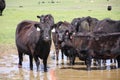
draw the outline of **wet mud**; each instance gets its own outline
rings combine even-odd
[[[59,60],[57,61],[55,60],[53,52],[51,50],[51,52],[48,59],[48,64],[47,69],[48,67],[48,72],[44,72],[43,69],[42,59],[40,63],[40,68],[38,72],[36,71],[36,67],[35,62],[33,62],[34,68],[32,72],[29,68],[29,59],[28,55],[24,55],[23,59],[23,63],[22,68],[18,68],[18,55],[16,54],[7,54],[3,56],[0,57],[0,80],[120,80],[120,69],[118,69],[116,64],[109,64],[109,62],[108,61],[108,65],[100,67],[95,67],[97,66],[92,65],[92,69],[91,71],[87,71],[84,62],[79,60],[80,59],[76,59],[75,64],[74,66],[70,66],[69,63],[69,62],[65,56],[64,55],[64,60],[61,59],[61,55],[59,55]]]

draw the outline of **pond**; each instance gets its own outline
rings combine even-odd
[[[64,60],[61,59],[61,54],[59,54],[59,59],[57,62],[54,58],[54,55],[52,51],[51,52],[48,59],[48,64],[47,69],[48,67],[48,72],[44,72],[43,69],[44,68],[43,66],[42,59],[41,61],[40,68],[38,72],[36,70],[36,66],[34,61],[33,64],[33,70],[32,72],[29,68],[29,59],[28,55],[24,55],[23,59],[23,63],[22,68],[18,68],[18,56],[17,54],[13,54],[11,55],[7,54],[6,56],[0,57],[0,80],[120,80],[120,69],[116,68],[117,64],[110,64],[109,60],[107,61],[107,65],[105,66],[99,67],[92,65],[92,69],[91,71],[87,71],[84,62],[76,58],[74,66],[70,66],[69,63],[69,62],[65,56],[64,55]]]

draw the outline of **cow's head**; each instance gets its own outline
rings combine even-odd
[[[69,25],[67,24],[69,23],[63,22],[58,22],[56,28],[56,33],[58,37],[58,39],[60,42],[63,41],[63,38],[66,32],[66,31],[71,32],[72,30],[71,26]]]
[[[45,15],[40,15],[42,16],[37,16],[37,18],[39,18],[41,23],[44,23],[44,19]]]
[[[40,32],[40,39],[42,39],[43,41],[47,41],[46,42],[51,40],[51,32],[52,28],[49,24],[43,23],[36,23],[35,26],[36,30]]]
[[[40,19],[40,22],[45,23],[47,23],[51,26],[55,25],[54,24],[54,19],[52,15],[50,14],[46,14],[48,15],[44,15],[38,16],[36,17]]]
[[[71,23],[74,27],[76,32],[78,32],[79,28],[79,24],[81,20],[81,18],[74,18]]]

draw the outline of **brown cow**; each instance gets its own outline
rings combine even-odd
[[[38,58],[39,58],[43,59],[44,69],[45,73],[47,70],[47,59],[50,51],[51,43],[51,32],[52,26],[51,28],[50,24],[46,23],[40,23],[35,21],[31,21],[25,20],[27,21],[23,21],[18,24],[16,31],[16,45],[18,50],[19,60],[19,67],[22,67],[23,55],[23,54],[27,54],[29,55],[30,63],[30,69],[33,70],[33,59],[34,57],[37,67],[37,71],[39,70],[39,66],[40,62]]]

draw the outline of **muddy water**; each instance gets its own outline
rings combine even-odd
[[[53,56],[55,55],[53,53],[52,55],[52,51],[49,57],[48,62],[48,72],[46,73],[43,72],[43,65],[41,60],[40,69],[38,73],[36,70],[36,66],[34,62],[34,67],[33,71],[30,71],[29,68],[29,57],[26,55],[24,56],[23,61],[23,67],[19,69],[17,65],[18,61],[18,57],[17,54],[8,55],[10,54],[8,54],[5,56],[0,57],[0,80],[120,80],[120,69],[117,69],[116,64],[112,65],[111,66],[108,62],[109,65],[105,66],[102,66],[101,68],[94,66],[92,66],[92,70],[90,71],[86,71],[86,67],[83,62],[78,59],[75,60],[76,64],[74,66],[70,66],[68,63],[68,61],[66,57],[63,57],[66,59],[62,60],[61,61],[61,56],[59,57],[60,59],[59,61],[56,61]]]

